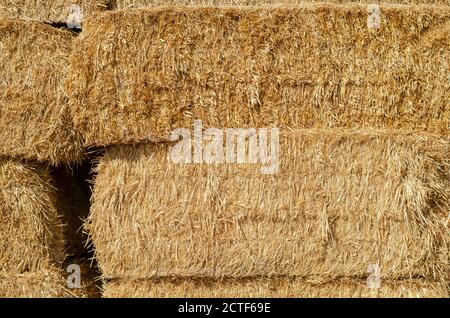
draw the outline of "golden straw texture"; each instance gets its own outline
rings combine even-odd
[[[75,183],[61,171],[57,173],[42,165],[27,163],[22,163],[10,160],[0,159],[0,297],[82,297],[95,296],[98,292],[95,286],[93,272],[86,260],[76,257],[82,254],[82,246],[81,233],[76,231],[81,227],[81,220],[76,220],[78,215],[82,215],[79,209],[83,209],[81,194]],[[81,285],[79,289],[71,289],[67,287],[66,280],[69,274],[65,272],[67,265],[74,263],[81,267]]]
[[[0,160],[0,297],[60,297],[64,295],[65,280],[60,269],[65,257],[65,244],[62,218],[56,206],[56,192],[53,187],[49,169],[38,165],[24,164],[6,160]]]
[[[73,297],[65,287],[65,280],[61,271],[54,268],[49,269],[51,270],[43,270],[28,272],[21,274],[4,274],[0,271],[0,297],[5,298],[40,298]]]
[[[0,0],[0,18],[15,19],[29,20],[47,22],[53,22],[57,23],[66,22],[70,14],[70,10],[69,9],[71,5],[77,5],[79,6],[84,17],[88,16],[95,13],[106,10],[111,2],[111,0],[32,0]]]
[[[322,284],[309,283],[300,279],[278,278],[273,279],[265,278],[239,279],[232,279],[220,281],[216,281],[209,279],[198,280],[190,279],[158,280],[154,281],[148,280],[133,281],[125,280],[116,280],[107,283],[102,297],[119,298],[123,297],[156,298],[174,297],[179,298],[262,298],[318,297],[371,297],[397,297],[407,298],[428,297],[450,297],[447,287],[442,283],[423,280],[382,281],[379,290],[370,289],[364,280],[339,280]]]
[[[99,297],[99,291],[95,285],[91,276],[89,266],[85,261],[80,263],[80,277],[81,281],[80,288],[68,288],[67,283],[68,274],[60,268],[53,267],[43,270],[36,270],[19,274],[15,273],[7,273],[0,271],[0,298],[48,298],[65,297],[76,298]]]
[[[206,127],[260,127],[269,126],[299,128],[352,127],[412,129],[448,133],[450,113],[448,70],[449,53],[447,31],[450,11],[448,7],[382,5],[381,29],[369,29],[367,23],[367,6],[357,5],[304,4],[300,6],[241,7],[164,7],[111,12],[89,19],[74,51],[67,86],[75,124],[82,134],[87,146],[119,144],[163,138],[172,128],[189,127],[194,119],[201,119]]]
[[[448,252],[449,236],[447,220],[449,208],[449,139],[433,135],[401,132],[328,130],[305,130],[283,133],[280,142],[280,167],[277,174],[262,175],[258,165],[242,164],[174,164],[168,158],[166,145],[114,147],[108,150],[98,165],[90,217],[86,227],[92,238],[104,278],[118,277],[136,279],[163,277],[246,277],[282,275],[308,278],[320,281],[343,277],[366,277],[368,265],[379,264],[383,277],[390,279],[417,277],[442,277],[448,270]]]
[[[362,3],[371,4],[382,3],[405,4],[425,4],[446,5],[450,5],[450,0],[373,0],[324,0],[320,1],[314,0],[115,0],[116,4],[115,6],[119,9],[141,8],[145,7],[165,5],[232,5],[236,6],[243,5],[250,5],[291,4],[301,5],[308,2],[325,3],[336,3],[340,4],[353,3]]]
[[[45,269],[53,265],[60,266],[64,260],[65,254],[64,232],[62,216],[56,205],[56,192],[53,186],[49,170],[39,165],[24,164],[6,160],[0,160],[0,258],[1,270],[13,273],[20,273],[28,271]]]
[[[74,130],[73,123],[68,110],[67,95],[62,86],[62,82],[66,76],[69,53],[74,35],[67,31],[58,30],[47,25],[35,22],[29,22],[6,20],[0,20],[0,129],[2,133],[0,140],[0,156],[6,156],[45,161],[55,164],[80,160],[83,153],[78,134]]]

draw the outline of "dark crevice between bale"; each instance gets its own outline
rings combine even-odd
[[[68,31],[78,34],[82,32],[83,28],[82,27],[78,28],[69,28],[66,22],[62,21],[44,21],[44,23],[50,26],[58,29],[62,29]],[[102,7],[104,11],[112,11],[117,10],[118,6],[117,4],[117,0],[110,0],[105,3]]]
[[[107,10],[117,10],[118,8],[117,0],[110,0],[107,5]]]
[[[90,199],[92,192],[90,183],[93,177],[92,160],[86,160],[75,166],[71,167],[64,166],[54,169],[52,173],[57,195],[57,205],[62,214],[63,222],[66,224],[64,233],[66,242],[66,258],[63,265],[65,271],[71,263],[80,266],[81,276],[81,282],[85,291],[86,296],[94,298],[101,296],[101,289],[100,272],[91,247],[92,245],[87,234],[83,230],[83,225],[89,213],[90,205]]]
[[[57,29],[60,29],[72,32],[76,34],[78,34],[82,32],[82,28],[69,28],[66,22],[45,22],[45,24]]]

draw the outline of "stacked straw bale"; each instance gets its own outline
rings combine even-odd
[[[342,4],[347,3],[365,3],[369,4],[380,3],[409,4],[423,4],[446,5],[450,5],[450,0],[373,0],[324,0],[320,1],[314,0],[115,0],[115,7],[119,9],[123,9],[140,8],[152,6],[169,5],[232,5],[236,6],[243,5],[259,5],[282,4],[292,4],[301,5],[305,3],[312,2],[334,3],[338,3]]]
[[[0,165],[0,260],[1,265],[0,276],[0,295],[6,297],[46,296],[51,297],[64,293],[63,278],[61,268],[65,255],[64,231],[62,217],[56,206],[56,194],[52,182],[49,169],[39,165],[23,164],[8,160],[1,160]]]
[[[98,166],[90,217],[86,226],[96,247],[96,255],[105,278],[148,279],[170,277],[242,278],[260,276],[306,277],[321,282],[342,278],[366,278],[369,264],[380,264],[383,279],[421,278],[440,279],[448,272],[448,254],[449,234],[447,221],[449,208],[449,138],[427,133],[416,133],[327,129],[283,132],[280,143],[280,167],[277,174],[262,175],[258,165],[240,164],[174,164],[167,157],[167,145],[118,146],[108,149]]]
[[[70,194],[76,198],[69,200],[61,198],[66,193],[61,190],[61,182],[55,182],[51,169],[41,164],[23,163],[6,159],[0,159],[0,297],[85,297],[89,295],[88,290],[92,284],[87,275],[88,269],[84,267],[82,275],[82,289],[70,290],[66,287],[66,274],[64,270],[67,261],[68,251],[75,250],[71,245],[75,242],[82,241],[77,239],[73,242],[75,230],[70,223],[71,219],[80,207],[65,203],[77,200],[77,192]],[[69,186],[66,180],[65,189],[76,189],[75,185]],[[81,263],[73,259],[72,263]]]
[[[86,146],[98,146],[164,139],[172,128],[190,127],[194,119],[201,119],[206,127],[248,127],[313,128],[336,127],[413,129],[448,134],[450,113],[448,70],[450,7],[382,5],[381,29],[367,28],[367,5],[302,4],[298,6],[238,7],[163,7],[109,12],[89,19],[74,51],[67,87],[76,127],[81,131]]]
[[[92,295],[93,285],[87,266],[83,265],[82,274],[85,278],[80,289],[73,290],[67,289],[65,268],[68,262],[81,264],[85,261],[75,259],[83,249],[83,238],[80,233],[82,211],[89,210],[79,188],[64,172],[50,167],[82,161],[83,151],[79,134],[75,131],[68,107],[68,98],[63,86],[67,73],[68,59],[75,34],[69,31],[59,30],[41,22],[13,20],[7,18],[34,20],[52,20],[52,14],[56,13],[56,3],[49,1],[0,1],[0,119],[0,127],[2,134],[0,141],[0,297],[86,297]],[[21,7],[18,16],[6,15],[7,10]],[[43,18],[44,11],[48,13],[47,18]]]
[[[64,231],[62,217],[56,207],[56,192],[52,182],[49,169],[39,165],[25,164],[3,159],[0,163],[1,219],[0,225],[1,267],[2,271],[23,272],[44,269],[53,264],[59,265],[63,262],[65,254]]]
[[[17,274],[6,274],[2,271],[0,274],[0,297],[5,298],[46,298],[67,297],[71,296],[69,290],[64,287],[64,283],[63,272],[55,267],[48,270],[42,270]]]
[[[82,15],[86,17],[94,13],[100,12],[108,9],[111,0],[31,0],[0,0],[0,18],[28,20],[53,23],[61,23],[66,22],[70,14],[70,5],[78,5],[81,10]]]
[[[67,273],[60,268],[52,267],[46,270],[41,270],[16,274],[7,273],[0,271],[0,298],[84,298],[99,297],[99,291],[90,274],[91,270],[88,263],[84,262],[78,262],[81,267],[81,287],[76,289],[71,289],[67,288],[66,281]]]
[[[253,298],[267,297],[272,298],[305,297],[384,297],[405,297],[409,298],[426,297],[449,297],[448,288],[442,283],[428,282],[421,280],[391,281],[383,281],[379,289],[370,289],[364,280],[341,281],[323,284],[308,283],[300,279],[278,278],[254,278],[246,280],[236,279],[218,281],[203,279],[194,280],[172,279],[149,281],[142,281],[116,280],[107,283],[103,295],[105,297],[119,298],[123,297],[156,298],[172,297],[183,298],[228,298],[232,297]]]
[[[42,23],[8,20],[0,20],[0,127],[2,134],[0,141],[0,156],[15,157],[48,162],[56,165],[80,160],[83,154],[79,136],[75,131],[68,107],[68,100],[62,84],[66,74],[69,54],[74,36],[71,32],[56,29]]]

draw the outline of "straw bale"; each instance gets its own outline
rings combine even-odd
[[[74,36],[71,32],[56,29],[42,23],[6,20],[0,20],[0,127],[2,134],[0,141],[0,155],[49,162],[55,164],[80,160],[82,153],[79,135],[74,131],[73,122],[68,111],[67,96],[62,86],[62,82],[66,75],[69,53]]]
[[[449,49],[441,44],[440,50],[429,47],[429,37],[446,36],[440,42],[448,40],[445,29],[450,19],[450,7],[382,5],[381,29],[367,29],[367,5],[304,4],[299,6],[239,7],[163,7],[109,12],[88,20],[71,59],[71,70],[66,84],[76,127],[80,130],[87,146],[98,146],[164,139],[172,128],[190,127],[194,119],[201,119],[206,127],[262,127],[269,126],[299,128],[352,127],[412,129],[448,133],[450,113],[448,70]]]
[[[43,270],[23,273],[21,274],[4,274],[0,272],[0,298],[46,298],[67,297],[70,295],[64,286],[64,279],[61,272],[54,268],[51,270]]]
[[[347,130],[330,129],[322,130],[308,129],[282,133],[280,139],[279,171],[275,174],[263,175],[258,164],[176,164],[169,160],[167,145],[116,146],[107,150],[98,165],[90,216],[86,227],[96,248],[96,255],[104,277],[137,279],[161,277],[245,277],[281,275],[313,278],[319,280],[341,277],[365,277],[370,264],[379,264],[384,279],[419,277],[442,277],[449,271],[448,256],[449,233],[447,221],[449,208],[449,138],[427,133],[410,133],[403,131]]]
[[[92,14],[102,11],[107,10],[111,0],[38,0],[0,0],[0,18],[29,20],[42,22],[59,23],[66,22],[70,14],[69,7],[72,5],[77,5],[80,7],[82,15],[86,17]]]
[[[0,257],[1,271],[6,271],[13,274],[37,270],[43,270],[53,265],[60,266],[64,260],[65,254],[65,248],[63,224],[62,216],[56,205],[56,192],[53,186],[49,168],[36,164],[24,164],[8,160],[0,160]]]
[[[0,271],[0,298],[58,298],[62,297],[79,298],[84,298],[101,297],[100,291],[91,274],[91,269],[86,261],[79,261],[80,268],[81,288],[68,288],[67,281],[68,274],[61,268],[53,267],[46,269],[20,273],[11,273]]]
[[[164,298],[168,297],[185,298],[259,298],[324,297],[381,297],[385,298],[390,297],[414,298],[421,297],[449,297],[448,288],[443,283],[424,280],[382,281],[379,289],[370,289],[364,280],[341,280],[319,284],[311,283],[300,279],[282,278],[261,278],[220,280],[204,279],[170,279],[131,281],[127,280],[115,280],[107,283],[102,297],[119,298],[131,297],[136,298]]]
[[[52,172],[52,183],[56,191],[56,205],[58,210],[63,214],[65,226],[64,227],[64,236],[66,243],[66,249],[68,254],[79,256],[87,253],[87,234],[83,232],[83,224],[89,213],[89,199],[83,192],[78,180],[76,180],[76,176],[74,174],[78,171],[71,171],[63,168],[53,171]]]
[[[236,6],[249,5],[260,5],[283,4],[292,4],[301,5],[305,3],[311,2],[334,3],[342,4],[349,3],[364,3],[371,4],[382,3],[405,4],[423,4],[446,5],[450,5],[450,0],[369,0],[324,0],[320,1],[314,0],[115,0],[115,7],[119,9],[123,9],[140,8],[153,6],[170,5],[232,5]]]

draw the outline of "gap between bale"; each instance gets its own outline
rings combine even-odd
[[[85,18],[92,14],[95,14],[106,10],[111,7],[111,0],[69,0],[46,1],[38,0],[0,0],[0,19],[19,19],[23,20],[53,23],[65,23],[70,16],[70,5],[76,5],[82,10],[80,11]]]
[[[67,241],[67,245],[66,256],[63,267],[66,268],[72,264],[80,265],[81,273],[82,289],[84,293],[84,297],[101,297],[101,287],[100,272],[92,249],[92,245],[87,234],[83,230],[83,226],[88,216],[90,208],[90,201],[92,193],[91,188],[91,184],[93,176],[93,164],[91,160],[84,160],[81,164],[70,167],[62,167],[53,170],[53,180],[58,193],[57,204],[64,213],[65,229],[65,237]]]

